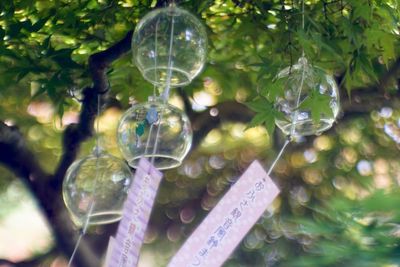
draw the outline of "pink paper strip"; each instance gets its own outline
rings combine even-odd
[[[146,159],[142,157],[136,170],[135,176],[126,201],[124,205],[123,216],[119,225],[115,239],[111,256],[107,267],[133,267],[137,266],[141,247],[143,243],[145,233],[150,217],[152,207],[155,199],[159,184],[162,178],[162,174]]]
[[[279,194],[279,190],[258,161],[254,161],[246,171],[225,195],[184,244],[168,265],[168,267],[218,267],[222,265],[239,243],[258,220],[266,209]]]
[[[113,249],[114,248],[115,238],[111,236],[109,240],[109,241],[106,254],[105,260],[103,265],[101,266],[106,267],[109,265],[109,264],[111,256]]]

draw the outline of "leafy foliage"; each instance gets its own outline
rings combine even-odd
[[[270,136],[271,135],[272,135],[274,131],[275,127],[275,121],[276,117],[278,119],[285,120],[285,117],[280,112],[275,110],[272,103],[270,102],[266,99],[262,97],[260,99],[249,102],[247,104],[248,107],[257,113],[249,124],[248,128],[249,127],[253,127],[257,126],[261,124],[265,126]]]
[[[329,116],[333,116],[332,111],[332,110],[328,108],[328,109],[325,107],[329,107],[331,99],[329,96],[321,94],[320,92],[316,90],[312,90],[309,96],[303,101],[301,103],[298,108],[305,109],[309,109],[311,112],[312,118],[315,123],[318,123],[320,120],[321,114],[324,114]]]
[[[400,55],[400,3],[395,0],[381,0],[305,1],[305,28],[301,27],[301,0],[281,0],[246,1],[242,0],[211,0],[195,1],[183,0],[178,3],[203,20],[209,37],[209,56],[206,70],[185,90],[195,103],[197,93],[205,93],[212,103],[199,103],[200,109],[232,99],[244,104],[257,113],[249,124],[225,124],[209,133],[202,144],[178,170],[168,172],[158,195],[147,247],[162,266],[185,239],[187,234],[195,227],[252,160],[257,157],[267,165],[274,160],[272,142],[276,119],[283,117],[274,107],[274,100],[283,93],[283,85],[273,79],[279,70],[293,64],[303,51],[311,63],[334,74],[338,81],[342,95],[363,91],[371,92],[371,86],[382,79]],[[400,265],[399,248],[398,174],[400,170],[397,143],[400,138],[398,123],[400,113],[394,108],[384,112],[371,108],[371,113],[360,114],[352,109],[344,121],[327,134],[293,144],[291,149],[279,163],[273,175],[283,192],[271,208],[275,215],[267,213],[263,219],[249,234],[225,266],[347,266],[352,267],[375,266],[396,266]],[[161,1],[151,0],[82,0],[78,1],[60,0],[1,0],[0,5],[0,119],[20,128],[44,168],[50,172],[61,154],[61,132],[70,123],[76,121],[80,103],[69,96],[72,89],[79,98],[79,90],[91,84],[87,63],[90,55],[111,46],[133,29],[142,16]],[[127,55],[115,62],[109,72],[112,96],[119,107],[127,107],[130,95],[142,102],[153,90],[131,63],[131,56]],[[99,119],[106,148],[117,155],[115,140],[115,124],[122,111],[113,107]],[[302,108],[310,109],[315,122],[319,121],[328,99],[314,91],[302,104]],[[385,80],[386,103],[399,107],[398,101],[390,97],[399,90],[396,81]],[[12,174],[3,171],[0,180],[0,192],[11,184]],[[92,140],[84,144],[83,155],[92,146]],[[365,104],[373,104],[374,99],[368,99]],[[358,103],[359,99],[353,99],[350,105]],[[185,215],[193,214],[188,220]]]

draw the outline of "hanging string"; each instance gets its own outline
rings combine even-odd
[[[293,115],[292,119],[292,123],[290,135],[290,139],[294,137],[295,130],[295,126],[297,122],[298,113],[298,109],[300,102],[301,94],[303,89],[304,83],[306,66],[306,62],[304,62],[305,52],[304,53],[304,48],[302,48],[302,59],[300,63],[301,65],[302,71],[301,80],[299,88],[299,91],[296,102],[296,106],[295,107],[296,109]],[[304,0],[302,0],[302,28],[304,32],[305,26],[305,7]]]
[[[304,31],[305,27],[305,4],[304,0],[302,0],[302,28]]]
[[[175,21],[174,16],[172,16],[171,23],[170,40],[169,45],[168,64],[168,70],[166,83],[166,87],[164,91],[163,98],[165,103],[168,100],[170,89],[171,78],[172,74],[173,62],[172,58],[173,40],[174,33]],[[172,7],[174,4],[173,2]]]
[[[154,59],[154,80],[157,81],[157,77],[158,61],[158,31],[159,27],[160,19],[158,19],[156,24],[155,35],[155,43],[154,52],[155,50]],[[145,155],[148,153],[148,149],[150,142],[152,133],[154,126],[152,123],[150,126],[149,133],[146,144],[144,153]],[[156,88],[157,86],[155,82],[153,85],[153,100],[157,97],[156,94]]]
[[[297,96],[295,109],[292,116],[292,121],[290,133],[287,139],[281,148],[278,154],[274,160],[267,173],[269,176],[279,160],[282,156],[285,150],[289,143],[293,140],[295,136],[295,132],[298,116],[298,108],[300,104],[301,94],[303,89],[305,77],[306,63],[307,62],[301,61],[302,74],[301,77],[299,89],[299,92]],[[304,0],[302,0],[302,28],[304,31],[305,27],[305,11]],[[304,57],[305,56],[304,47],[302,50],[302,57]]]
[[[96,140],[95,138],[96,144],[96,156],[98,156],[100,147],[99,126],[100,117],[101,101],[101,97],[99,93],[97,96],[97,113],[96,130]],[[98,169],[97,167],[96,165],[96,169]]]
[[[302,29],[304,32],[305,28],[305,2],[306,1],[302,0]],[[302,48],[302,57],[306,56],[305,55],[304,48]]]
[[[165,104],[168,100],[170,89],[171,80],[173,64],[172,56],[173,44],[174,29],[175,25],[174,16],[172,16],[171,23],[171,27],[169,44],[168,65],[167,69],[168,73],[167,74],[166,87],[163,93],[163,101]],[[161,127],[161,123],[163,115],[163,110],[161,110],[159,115],[159,119],[160,123],[158,128],[157,126],[157,131],[154,143],[152,154],[153,156],[150,163],[154,164],[155,160],[155,155],[157,151],[159,140],[159,136]],[[174,4],[173,2],[171,6],[175,5]],[[150,134],[149,137],[150,139]]]
[[[68,263],[68,267],[71,267],[73,261],[82,240],[84,236],[87,232],[88,227],[90,223],[90,220],[92,216],[95,205],[94,197],[96,193],[97,189],[98,179],[100,173],[99,172],[99,162],[100,150],[99,125],[101,96],[98,93],[97,100],[97,113],[96,130],[95,147],[96,165],[95,180],[93,188],[94,188],[92,194],[92,198],[90,202],[88,211],[86,215],[86,218],[77,240],[75,246]]]
[[[174,16],[172,16],[171,23],[171,27],[169,45],[168,61],[167,70],[167,74],[166,87],[163,93],[163,101],[165,104],[168,100],[169,93],[170,89],[170,85],[172,73],[173,60],[172,59],[173,40],[174,30]],[[152,155],[151,163],[154,164],[155,158],[155,154],[157,150],[161,124],[157,129],[156,135],[153,148]],[[149,135],[146,143],[145,152],[143,153],[147,154],[150,143],[152,131],[153,131],[153,124],[151,124],[149,132]],[[156,40],[155,44],[156,45],[155,50],[156,51],[155,58],[155,70],[157,70],[157,43],[158,45],[157,40]],[[159,120],[161,123],[163,112],[161,109],[159,117]],[[158,26],[158,22],[157,21],[156,32],[156,38],[157,39]],[[153,97],[155,97],[155,90],[153,93]],[[170,5],[172,6],[175,4],[173,3]]]
[[[160,17],[157,21],[156,25],[155,34],[155,45],[154,52],[155,50],[154,61],[154,80],[157,81],[157,75],[158,57],[158,32],[160,20]],[[156,83],[154,83],[153,88],[153,97],[156,97],[156,87],[157,87]]]
[[[302,73],[301,80],[299,88],[299,91],[296,102],[296,109],[293,114],[292,119],[291,130],[289,135],[287,139],[283,145],[280,151],[268,171],[268,176],[271,173],[278,161],[280,159],[284,152],[287,146],[290,142],[294,138],[296,125],[298,116],[298,111],[297,109],[300,103],[301,93],[304,85],[305,73],[306,66],[302,62],[302,69],[303,67]]]
[[[289,138],[288,140],[287,138],[286,140],[282,147],[280,151],[274,160],[274,161],[270,167],[267,173],[269,175],[270,175],[274,168],[277,163],[283,154],[287,146],[290,142]]]

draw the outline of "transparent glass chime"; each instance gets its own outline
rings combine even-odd
[[[112,223],[121,219],[124,202],[127,196],[128,190],[132,181],[132,175],[128,166],[124,161],[105,152],[98,147],[96,147],[91,154],[74,162],[68,169],[63,184],[63,195],[64,201],[74,223],[78,226],[85,227],[85,224],[92,225],[96,225]]]
[[[157,9],[150,12],[140,20],[135,30],[132,41],[133,58],[136,65],[146,80],[155,85],[161,87],[174,87],[187,85],[199,74],[203,67],[206,60],[207,42],[207,37],[205,29],[201,22],[194,15],[183,9],[179,8],[174,5],[170,5],[169,7]]]
[[[286,68],[280,71],[275,78],[275,82],[281,83],[284,87],[284,91],[283,95],[277,97],[275,107],[284,114],[284,119],[277,119],[276,124],[287,136],[305,136],[319,134],[331,127],[335,121],[338,115],[340,106],[338,88],[333,76],[329,75],[322,69],[318,67],[310,65],[305,57],[301,57],[295,65]],[[321,112],[319,121],[314,121],[312,117],[312,112],[307,106],[305,102],[310,100],[311,96],[316,101],[324,101],[325,106],[325,110]]]
[[[192,140],[192,131],[189,119],[181,110],[165,102],[161,98],[149,97],[149,101],[141,104],[133,105],[123,116],[120,121],[118,129],[118,144],[123,155],[130,166],[136,167],[141,157],[155,158],[153,164],[159,169],[167,169],[179,166],[186,155],[189,151]]]
[[[206,61],[207,38],[205,29],[198,19],[187,11],[172,5],[165,8],[157,9],[147,14],[138,24],[133,36],[132,43],[134,61],[144,77],[148,81],[156,87],[164,89],[162,96],[158,97],[154,95],[145,103],[133,105],[122,117],[119,123],[117,135],[119,148],[130,166],[135,168],[141,157],[150,158],[155,167],[161,170],[173,168],[179,166],[190,149],[192,138],[192,132],[189,119],[183,111],[167,103],[170,88],[189,84],[201,71]]]

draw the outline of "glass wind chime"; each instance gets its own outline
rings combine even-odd
[[[151,159],[151,163],[159,170],[169,169],[179,166],[190,149],[192,138],[192,131],[189,119],[185,113],[168,103],[168,99],[171,88],[187,85],[200,73],[206,61],[207,39],[206,31],[200,21],[194,16],[185,10],[178,8],[173,4],[168,7],[155,10],[149,13],[140,21],[135,30],[132,41],[132,47],[134,61],[145,79],[157,87],[162,89],[162,94],[158,97],[155,92],[149,97],[148,102],[134,105],[123,115],[119,123],[117,134],[118,144],[123,156],[131,167],[136,168],[140,159],[144,157]],[[96,146],[91,154],[74,162],[67,171],[63,184],[63,199],[74,223],[81,228],[80,235],[68,265],[70,267],[79,245],[89,226],[112,223],[121,219],[123,208],[132,180],[132,175],[128,166],[121,160],[105,152],[99,144],[99,137],[97,136]],[[100,97],[98,97],[98,118],[100,114]]]
[[[283,85],[283,95],[275,97],[275,108],[283,114],[283,118],[276,119],[275,123],[288,138],[282,147],[276,158],[269,169],[268,174],[270,174],[290,141],[300,137],[312,135],[318,135],[331,128],[339,113],[340,107],[340,99],[337,85],[334,78],[324,70],[316,66],[311,65],[307,59],[303,49],[302,55],[296,64],[287,67],[278,72],[273,81]],[[312,101],[323,101],[326,103],[325,110],[317,114],[318,120],[313,117],[312,111],[307,104]],[[304,31],[305,25],[305,10],[304,1],[302,1],[302,28]]]
[[[260,164],[255,160],[240,178],[227,192],[187,240],[178,252],[169,263],[168,267],[200,266],[215,267],[221,266],[244,237],[261,216],[279,192],[269,176],[290,141],[302,136],[319,134],[328,129],[332,126],[339,112],[339,97],[337,85],[332,77],[323,70],[309,64],[303,52],[297,64],[288,67],[277,73],[274,82],[284,85],[282,96],[278,96],[275,100],[275,108],[282,112],[284,118],[276,119],[275,124],[289,137],[266,173]],[[313,113],[311,107],[314,101],[323,101],[325,109],[318,114]],[[233,223],[224,228],[226,222],[232,218],[234,211],[238,211]],[[302,6],[302,24],[304,30],[304,0]],[[216,238],[220,233],[223,238]],[[240,217],[244,214],[244,218]]]
[[[201,71],[205,63],[207,42],[206,31],[198,19],[188,12],[173,5],[155,10],[147,14],[138,24],[135,30],[132,41],[133,58],[144,79],[153,84],[155,88],[160,88],[162,93],[158,96],[155,89],[152,96],[144,103],[135,104],[125,112],[119,123],[117,132],[118,144],[123,156],[131,167],[137,168],[141,158],[148,158],[155,167],[160,170],[170,169],[179,166],[189,151],[192,140],[192,131],[189,119],[184,112],[168,103],[171,88],[188,85]],[[96,141],[96,146],[92,154],[72,164],[68,170],[63,185],[63,198],[74,222],[83,228],[70,262],[71,263],[77,247],[88,226],[92,224],[104,224],[118,221],[121,217],[122,210],[132,178],[129,168],[124,162],[104,152]],[[269,175],[291,140],[298,137],[322,133],[332,126],[339,112],[339,93],[334,78],[323,70],[310,64],[303,52],[297,64],[285,68],[277,74],[275,81],[284,85],[284,94],[276,98],[275,107],[284,114],[285,119],[276,119],[276,124],[288,137],[268,172]],[[323,98],[326,103],[326,110],[319,115],[316,121],[312,112],[305,103]],[[302,6],[302,26],[304,30],[304,0]]]
[[[157,169],[162,170],[178,167],[189,151],[192,140],[192,131],[189,119],[183,111],[167,103],[171,88],[188,85],[201,71],[205,63],[206,58],[207,38],[205,29],[199,20],[189,12],[179,8],[173,4],[168,7],[155,10],[147,14],[138,24],[135,30],[132,41],[133,59],[144,78],[156,87],[161,88],[162,92],[160,96],[156,96],[156,89],[147,102],[134,105],[123,115],[119,123],[117,135],[119,148],[130,166],[136,168],[140,158],[144,157],[151,159],[152,163]]]
[[[100,94],[98,97],[96,133],[96,143],[92,153],[87,156],[75,161],[68,169],[63,182],[62,191],[64,201],[71,218],[75,225],[81,229],[79,237],[68,265],[71,266],[73,259],[81,241],[87,230],[90,225],[97,225],[113,223],[121,219],[123,209],[123,205],[127,196],[132,180],[132,175],[129,167],[124,161],[104,151],[100,144],[99,131],[100,99]]]

